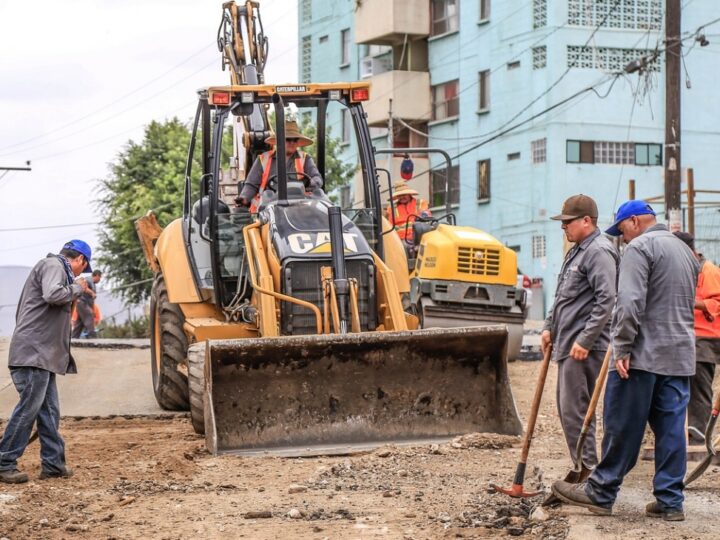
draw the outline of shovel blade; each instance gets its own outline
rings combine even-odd
[[[710,453],[703,459],[687,477],[684,483],[685,487],[686,487],[692,482],[699,478],[707,469],[712,462],[714,454]]]

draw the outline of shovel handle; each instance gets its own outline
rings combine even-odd
[[[598,374],[593,392],[585,417],[579,438],[576,447],[576,463],[582,463],[582,452],[589,428],[595,415],[596,407],[605,384],[609,368],[610,360],[612,356],[612,347],[609,345],[605,354],[601,368]]]
[[[705,430],[706,447],[710,453],[714,454],[714,444],[711,443],[713,431],[717,422],[718,416],[720,413],[720,392],[718,392],[713,403],[713,408]]]
[[[535,389],[535,393],[533,398],[530,415],[528,419],[528,424],[525,432],[520,460],[520,463],[524,465],[526,463],[540,405],[547,375],[552,351],[552,347],[548,346],[543,358]]]

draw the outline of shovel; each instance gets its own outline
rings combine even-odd
[[[582,428],[576,446],[576,456],[574,469],[569,472],[564,479],[565,482],[577,484],[582,482],[587,478],[587,474],[583,475],[582,458],[582,453],[587,436],[594,417],[597,405],[606,380],[613,349],[609,346],[604,357],[602,365],[597,377],[593,393],[587,410]],[[562,502],[552,494],[541,504],[544,506],[553,506]]]
[[[720,443],[720,436],[713,442],[712,437],[720,411],[720,391],[714,400],[712,412],[706,427],[705,434],[706,447],[708,451],[708,455],[704,458],[688,476],[684,483],[687,486],[702,475],[712,462],[714,457],[717,453],[714,446]]]
[[[523,486],[527,460],[542,396],[544,388],[551,355],[552,347],[548,346],[543,359],[537,381],[527,428],[525,432],[520,460],[518,462],[512,486],[509,488],[503,488],[494,484],[490,484],[490,487],[513,498],[518,498],[533,497],[542,493],[542,491],[530,492],[525,492]]]

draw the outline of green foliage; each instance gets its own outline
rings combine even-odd
[[[103,321],[98,329],[99,335],[103,338],[150,338],[150,321],[148,315],[128,320],[121,324],[116,324],[113,322],[107,323]]]
[[[325,145],[325,190],[328,194],[338,188],[349,184],[354,176],[357,166],[342,161],[339,156],[342,151],[342,142],[340,138],[332,136],[332,129],[328,126],[326,130]],[[303,134],[314,140],[316,139],[316,127],[313,121],[306,115],[300,115],[300,121],[299,125]],[[303,148],[304,151],[314,157],[316,156],[316,146],[314,144]]]
[[[99,203],[102,219],[100,234],[100,255],[98,265],[109,279],[124,287],[119,291],[129,303],[138,303],[149,297],[151,282],[135,286],[126,286],[152,277],[152,273],[145,260],[134,226],[134,221],[153,208],[162,227],[182,214],[185,165],[190,134],[187,127],[177,117],[162,123],[153,121],[146,127],[143,140],[138,144],[130,140],[111,165],[109,176],[101,181],[101,189]]]

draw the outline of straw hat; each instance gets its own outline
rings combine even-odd
[[[394,199],[403,195],[410,195],[415,196],[419,195],[417,191],[409,187],[405,181],[397,181],[393,186],[393,199]]]
[[[313,144],[313,140],[303,135],[295,121],[285,121],[285,135],[286,139],[294,138],[298,140],[298,147],[307,146]],[[276,135],[274,134],[265,140],[266,143],[272,145],[276,145]]]

